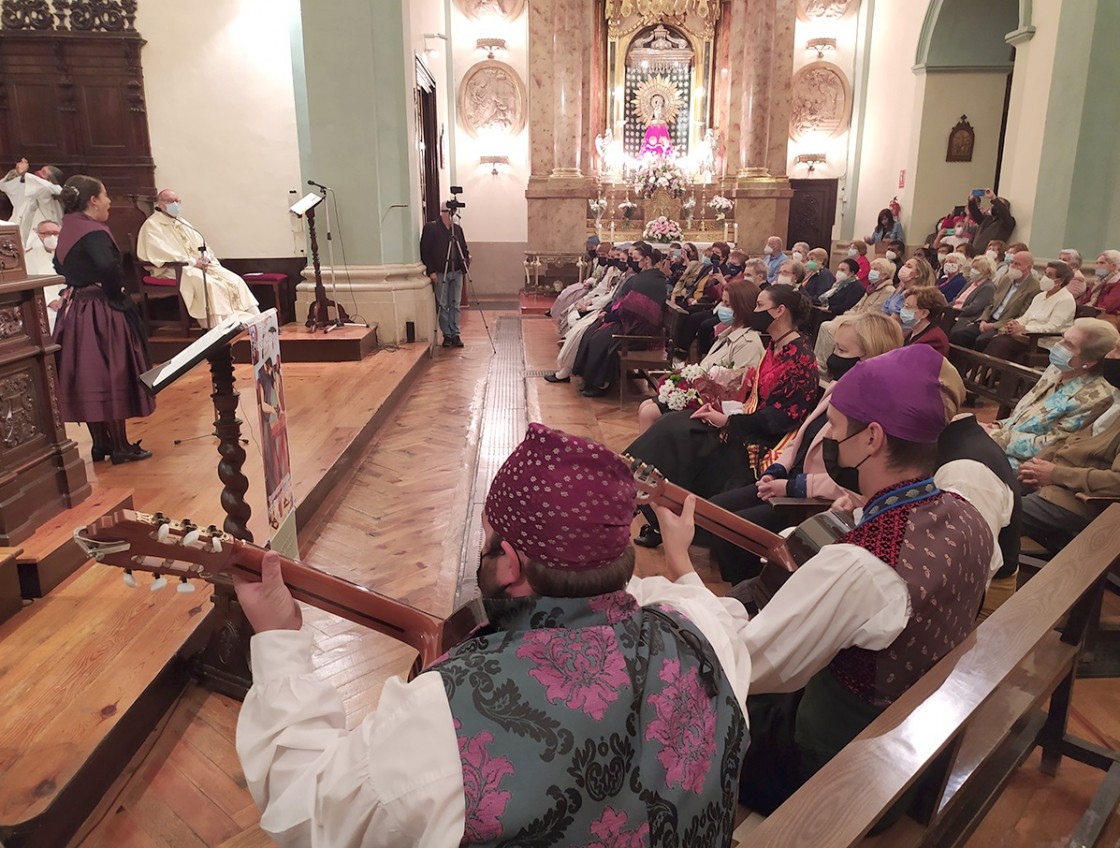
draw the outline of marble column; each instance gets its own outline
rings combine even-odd
[[[583,93],[585,69],[582,64],[585,45],[582,38],[582,19],[593,12],[593,7],[587,7],[579,0],[553,0],[552,62],[553,88],[553,125],[554,129],[553,148],[554,165],[550,177],[557,179],[581,178],[581,153],[583,145]]]
[[[554,166],[553,149],[554,135],[552,121],[553,88],[551,75],[546,72],[552,61],[553,21],[551,5],[547,0],[538,0],[528,4],[529,81],[529,114],[531,179],[548,178]]]
[[[767,165],[770,133],[770,114],[772,71],[774,48],[775,0],[761,0],[751,4],[755,12],[751,17],[751,30],[743,41],[742,63],[746,76],[741,95],[741,129],[739,137],[739,180],[770,176]]]
[[[406,322],[415,322],[419,339],[433,331],[434,298],[419,258],[419,168],[415,152],[414,63],[411,46],[406,43],[408,8],[397,0],[301,0],[299,14],[293,24],[292,47],[296,97],[296,114],[302,176],[335,188],[337,194],[330,211],[334,244],[345,245],[345,258],[336,246],[335,255],[338,298],[348,310],[378,324],[379,341],[393,343],[404,340]],[[324,203],[317,212],[324,283],[330,289]],[[313,299],[314,273],[309,267],[297,289],[300,309]]]

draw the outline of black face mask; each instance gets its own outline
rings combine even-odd
[[[725,266],[724,271],[725,276],[731,277],[738,276],[743,271],[743,267],[741,265],[733,264],[729,264]]]
[[[752,312],[749,319],[749,326],[753,329],[761,333],[767,332],[774,320],[774,317],[768,310]]]
[[[627,261],[623,259],[615,259],[611,260],[611,264],[619,270],[622,271],[626,270],[627,266]]]
[[[1115,388],[1120,389],[1120,359],[1108,358],[1102,359],[1102,374],[1106,381]]]
[[[860,357],[842,357],[834,353],[828,357],[826,362],[827,370],[834,380],[838,380],[860,361]]]
[[[858,469],[869,456],[853,467],[840,466],[839,453],[840,444],[858,434],[858,432],[851,434],[843,440],[824,437],[821,442],[825,468],[831,479],[839,486],[856,494],[860,494]]]
[[[628,259],[627,265],[633,272],[638,273],[641,269],[638,261],[633,259]]]

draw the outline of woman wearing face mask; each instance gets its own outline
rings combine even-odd
[[[866,289],[868,285],[868,275],[870,271],[870,263],[867,257],[868,247],[867,243],[861,240],[853,240],[850,244],[847,253],[848,258],[854,259],[860,268],[857,277]]]
[[[1115,327],[1107,322],[1092,318],[1076,320],[1050,352],[1051,364],[1035,386],[1022,398],[1009,417],[989,425],[989,433],[1005,452],[1013,468],[1038,455],[1043,448],[1066,440],[1070,435],[1092,424],[1113,402],[1112,388],[1102,375],[1104,357],[1114,348],[1120,336]]]
[[[871,244],[894,241],[904,242],[903,228],[889,208],[884,208],[879,213],[876,227],[866,241]]]
[[[935,285],[935,269],[915,252],[915,256],[908,259],[898,271],[900,285],[885,301],[882,306],[882,312],[897,319],[905,302],[906,293],[913,288]]]
[[[818,328],[814,351],[819,370],[822,375],[826,374],[826,361],[832,350],[834,343],[834,334],[837,327],[852,316],[867,312],[880,312],[886,300],[895,291],[892,282],[895,269],[893,264],[885,259],[880,258],[871,263],[868,275],[868,288],[852,308],[845,314],[831,320],[823,322]],[[829,298],[829,307],[832,308],[835,295]]]
[[[1024,486],[1034,490],[1022,500],[1023,517],[1022,532],[1056,554],[1107,507],[1107,502],[1092,502],[1085,498],[1120,498],[1120,340],[1102,363],[1102,376],[1114,389],[1114,403],[1092,425],[1074,434],[1064,443],[1045,448],[1034,458],[1022,464],[1019,470],[1019,480]]]
[[[800,261],[794,260],[787,260],[780,265],[778,274],[775,280],[775,284],[782,285],[788,285],[798,288],[804,280],[805,276],[805,267]]]
[[[833,316],[838,316],[851,310],[864,296],[865,292],[857,277],[858,271],[858,264],[854,259],[846,258],[839,262],[833,286],[820,297],[816,304],[828,309]]]
[[[714,503],[774,532],[796,524],[800,516],[786,508],[771,505],[771,499],[779,497],[836,499],[845,493],[825,471],[821,443],[831,433],[827,421],[827,412],[834,381],[828,385],[820,401],[774,464],[765,469],[758,483],[728,491],[711,497]],[[836,381],[859,361],[871,358],[902,346],[902,335],[897,323],[881,314],[865,313],[838,328],[833,352],[828,359],[829,375]],[[733,585],[757,575],[761,568],[760,558],[717,538],[712,544],[712,553],[723,579]]]
[[[675,285],[670,295],[672,301],[682,305],[692,297],[698,285],[711,271],[712,265],[711,256],[712,248],[706,249],[702,258],[697,254],[695,246],[691,243],[686,243],[684,247],[685,255],[692,257],[681,276]]]
[[[1004,263],[1004,258],[1007,248],[1006,242],[999,240],[990,240],[984,248],[984,254],[993,264],[997,268]]]
[[[747,485],[774,460],[815,405],[819,392],[818,377],[809,342],[796,329],[810,307],[805,297],[790,287],[773,285],[760,292],[749,326],[771,337],[754,381],[744,381],[736,400],[743,403],[743,413],[729,414],[706,405],[692,413],[685,411],[666,414],[624,450],[626,454],[657,467],[669,480],[705,498],[731,487]],[[660,544],[660,535],[652,508],[642,507],[648,521],[635,543],[652,548]]]
[[[810,252],[810,247],[808,243],[803,241],[799,241],[794,244],[791,249],[790,258],[795,261],[803,264]]]
[[[722,304],[727,303],[726,289],[731,283],[749,279],[753,281],[753,273],[748,277],[745,266],[748,257],[745,252],[736,249],[731,251],[728,262],[721,267],[722,283],[717,287],[713,287],[713,292],[718,288],[720,295],[720,303],[712,307],[709,311],[691,314],[686,321],[693,323],[698,358],[704,359],[714,344],[717,328],[726,323],[721,321],[718,314]],[[685,339],[694,331],[691,327],[685,333]]]
[[[819,303],[821,297],[832,288],[836,281],[835,275],[827,268],[828,258],[828,252],[821,248],[815,248],[809,251],[806,266],[806,276],[802,284],[802,290],[810,299],[814,303]]]
[[[976,349],[995,357],[1021,362],[1029,347],[1028,333],[1062,333],[1071,326],[1075,318],[1076,304],[1067,287],[1074,276],[1072,269],[1065,262],[1054,261],[1047,264],[1044,274],[1040,281],[1040,293],[1035,296],[1023,315],[1005,324],[994,337],[989,338],[983,335],[977,340]],[[1048,348],[1054,346],[1040,341],[1040,345]]]
[[[699,367],[727,388],[738,387],[748,369],[756,369],[766,349],[759,333],[750,326],[750,317],[755,309],[760,288],[752,281],[737,280],[728,284],[723,293],[723,299],[716,312],[723,328],[705,357],[700,361]],[[659,418],[670,411],[669,407],[650,397],[639,406],[639,434],[644,433]]]
[[[928,344],[944,356],[948,356],[950,344],[947,336],[937,323],[942,316],[947,304],[944,296],[935,286],[925,286],[908,290],[904,305],[899,316],[905,339],[904,345],[919,344]]]
[[[991,302],[995,291],[995,285],[993,278],[996,264],[986,256],[979,256],[971,261],[968,284],[951,304],[956,311],[957,324],[962,321],[968,323],[978,319]]]
[[[60,195],[65,213],[55,257],[55,266],[68,285],[54,331],[54,341],[62,347],[58,354],[59,395],[63,420],[86,423],[93,437],[92,456],[95,462],[110,457],[114,465],[149,458],[152,453],[127,440],[126,419],[150,416],[156,404],[140,383],[140,375],[151,367],[140,320],[135,307],[124,288],[121,255],[107,224],[111,202],[102,183],[92,177],[77,175],[68,179]]]
[[[1090,291],[1086,300],[1087,305],[1099,309],[1101,318],[1116,323],[1120,314],[1120,250],[1106,250],[1098,256],[1095,268],[1096,283]]]
[[[968,266],[968,259],[961,252],[954,252],[947,256],[941,266],[941,273],[936,282],[937,287],[942,293],[947,301],[953,301],[968,284],[968,279],[964,273]]]

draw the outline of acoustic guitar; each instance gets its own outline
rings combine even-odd
[[[759,608],[763,607],[794,571],[818,553],[823,546],[834,542],[854,527],[848,514],[826,510],[803,521],[785,537],[757,525],[703,498],[697,497],[695,511],[695,525],[765,560],[764,568],[752,586],[752,593]],[[670,482],[654,466],[623,454],[622,458],[630,467],[637,483],[639,500],[666,507],[678,514],[682,512],[685,499],[692,493],[680,486]]]
[[[204,529],[188,521],[172,521],[160,513],[152,514],[120,509],[75,532],[74,539],[89,557],[105,564],[123,568],[125,584],[136,588],[135,572],[151,572],[156,578],[150,587],[153,592],[167,585],[169,579],[179,578],[178,592],[195,591],[191,579],[201,579],[214,584],[232,585],[233,574],[259,581],[265,549],[238,539],[212,525]],[[386,635],[415,649],[418,653],[410,679],[487,622],[483,606],[477,598],[444,619],[341,578],[321,572],[296,561],[281,556],[283,580],[296,599]]]

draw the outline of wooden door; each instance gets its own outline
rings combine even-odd
[[[804,179],[790,181],[794,194],[790,204],[787,246],[804,240],[812,247],[829,248],[835,219],[838,188],[838,181],[834,179]]]

